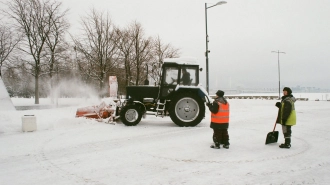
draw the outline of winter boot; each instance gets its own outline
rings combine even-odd
[[[220,149],[220,144],[218,143],[216,143],[212,145],[209,147],[216,149]]]
[[[292,146],[289,144],[285,144],[285,143],[278,146],[281,148],[288,148],[288,149]]]
[[[291,146],[290,142],[291,144],[291,138],[285,138],[285,143],[280,145],[279,147],[282,148],[288,148],[288,150]]]
[[[224,142],[223,144],[223,148],[229,149],[229,145],[230,145],[228,137]]]

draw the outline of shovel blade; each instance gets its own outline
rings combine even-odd
[[[278,141],[278,137],[279,133],[278,131],[272,131],[274,132],[269,132],[267,135],[265,144],[274,143],[276,143]]]

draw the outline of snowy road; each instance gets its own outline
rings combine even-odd
[[[330,168],[330,151],[329,140],[330,120],[329,116],[330,102],[319,102],[309,101],[296,103],[298,125],[293,128],[292,149],[280,149],[277,145],[284,141],[279,125],[276,130],[280,131],[279,143],[264,145],[266,134],[272,130],[277,110],[273,100],[230,100],[231,106],[231,120],[229,132],[231,145],[229,150],[225,149],[216,150],[208,147],[212,142],[212,131],[209,127],[209,112],[203,122],[196,127],[186,128],[177,127],[167,118],[150,116],[135,127],[127,127],[120,123],[112,125],[89,120],[74,118],[75,107],[49,110],[37,110],[33,112],[38,117],[38,131],[27,133],[16,132],[0,133],[0,185],[17,184],[32,184],[37,185],[48,184],[95,184],[99,185],[112,184],[328,184]],[[5,113],[10,118],[13,113]]]

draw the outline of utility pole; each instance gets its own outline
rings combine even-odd
[[[205,3],[205,21],[206,37],[206,50],[205,54],[206,60],[206,89],[208,93],[210,93],[209,90],[209,57],[208,57],[210,50],[208,49],[208,45],[209,39],[207,25],[207,9],[212,8],[212,7],[228,3],[225,1],[221,1],[219,2],[214,5],[207,7],[207,3]]]
[[[277,53],[278,55],[278,70],[279,84],[279,100],[281,96],[280,95],[280,66],[279,57],[280,53],[285,54],[287,53],[283,52],[280,52],[279,50],[277,51],[272,51],[272,53]]]

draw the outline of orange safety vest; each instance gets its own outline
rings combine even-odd
[[[214,114],[214,113],[211,112],[211,122],[214,123],[222,124],[225,123],[229,123],[229,115],[230,113],[229,109],[229,105],[228,101],[227,104],[223,104],[219,102],[217,102],[219,106],[218,112]]]

